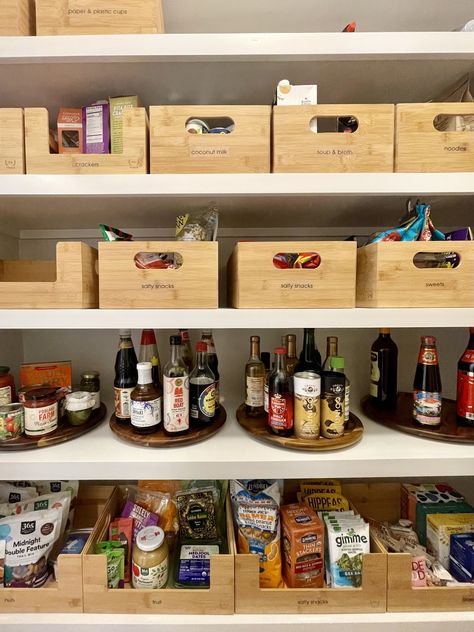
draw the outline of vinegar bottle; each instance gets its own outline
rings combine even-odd
[[[274,350],[275,356],[275,368],[270,375],[269,382],[269,398],[268,425],[269,429],[273,434],[286,437],[291,436],[294,432],[293,393],[292,379],[288,374],[286,366],[286,350],[283,348],[278,348]]]
[[[164,368],[163,375],[163,422],[165,434],[169,436],[177,436],[185,434],[189,431],[190,422],[189,407],[189,377],[188,370],[182,358],[181,336],[170,336],[171,356],[169,361]]]
[[[467,347],[458,363],[457,380],[457,420],[459,423],[474,426],[474,328],[470,328],[470,338]]]

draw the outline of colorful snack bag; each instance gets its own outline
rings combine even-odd
[[[122,542],[112,541],[96,542],[95,549],[95,554],[105,554],[107,561],[107,571],[108,587],[109,589],[120,588],[124,588],[125,558],[125,551]]]
[[[150,526],[158,526],[159,520],[157,515],[148,511],[139,505],[130,500],[127,500],[121,514],[121,518],[133,518],[134,522],[133,531],[133,542],[134,544],[139,531],[145,527]]]
[[[38,492],[35,486],[17,487],[9,483],[0,482],[0,503],[11,503],[22,502],[38,496]]]
[[[110,541],[116,541],[121,543],[125,551],[125,557],[124,578],[125,582],[130,582],[130,576],[133,541],[133,528],[134,522],[133,518],[118,518],[111,523],[109,527],[109,535]]]
[[[205,211],[188,213],[178,216],[176,220],[176,239],[179,241],[216,241],[217,237],[218,221],[218,211],[216,207],[212,206]]]
[[[104,240],[108,242],[119,241],[133,241],[133,235],[124,232],[119,229],[107,225],[101,224],[99,226],[103,236]]]
[[[44,495],[18,503],[6,503],[0,504],[0,518],[12,515],[18,515],[42,510],[57,509],[59,516],[59,522],[60,526],[59,537],[65,532],[68,519],[71,501],[71,493],[68,491]]]
[[[282,579],[282,568],[280,542],[280,489],[278,481],[272,480],[231,480],[230,489],[234,519],[237,531],[237,547],[239,553],[251,553],[259,555],[260,569],[260,588],[280,588],[284,586]]]

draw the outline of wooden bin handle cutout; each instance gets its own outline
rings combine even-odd
[[[178,270],[183,264],[183,257],[181,253],[175,252],[148,252],[142,251],[135,254],[134,261],[136,268],[143,270],[147,270],[152,269],[157,270]]]
[[[234,120],[231,118],[226,116],[216,117],[201,117],[197,115],[188,118],[185,123],[185,130],[189,133],[195,135],[205,135],[209,134],[214,135],[225,135],[233,133],[236,126]]]
[[[308,252],[299,252],[295,253],[283,252],[276,253],[273,257],[273,266],[278,269],[303,269],[305,270],[318,268],[321,262],[321,258],[318,253],[312,251]]]
[[[318,116],[313,116],[309,122],[309,128],[311,132],[316,134],[325,133],[356,133],[359,126],[358,118],[352,115],[342,116],[330,116],[316,115]]]
[[[450,252],[440,252],[434,251],[432,252],[419,252],[414,255],[413,260],[414,266],[419,269],[455,269],[461,264],[461,256],[457,253],[452,251]]]
[[[447,114],[440,113],[433,118],[433,126],[435,130],[442,133],[447,132],[451,133],[454,132],[460,133],[469,132],[474,132],[474,114],[469,113]],[[463,125],[462,129],[456,129],[457,123],[454,119],[458,118],[462,120],[459,122]],[[449,128],[449,123],[453,123],[453,128]],[[464,122],[465,119],[469,119],[469,122]]]

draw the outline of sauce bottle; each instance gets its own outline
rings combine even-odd
[[[330,357],[330,365],[331,371],[338,372],[345,375],[345,362],[342,356],[335,355]],[[346,375],[345,380],[345,391],[344,414],[344,420],[346,424],[349,421],[350,413],[350,382]]]
[[[0,405],[6,405],[16,401],[16,394],[14,378],[10,373],[10,368],[6,366],[0,366]]]
[[[286,337],[287,357],[287,370],[290,377],[294,375],[296,366],[298,362],[298,359],[296,353],[296,335],[292,334],[288,334]]]
[[[379,336],[372,346],[371,351],[371,365],[370,390],[371,402],[379,408],[386,409],[395,409],[397,405],[397,376],[398,350],[397,346],[390,336],[390,329],[382,327],[379,331]]]
[[[328,336],[327,339],[327,346],[326,357],[323,364],[322,369],[326,371],[331,370],[331,357],[338,355],[338,337],[334,336]]]
[[[303,348],[300,355],[299,360],[295,367],[294,372],[296,373],[308,371],[312,371],[318,373],[321,371],[321,356],[315,345],[314,329],[310,328],[304,328],[304,335]]]
[[[189,375],[188,370],[182,358],[182,344],[180,336],[170,336],[171,356],[169,362],[165,365],[163,373],[163,421],[165,434],[169,436],[177,436],[185,434],[189,431],[190,420],[189,419]]]
[[[142,329],[141,340],[139,355],[139,362],[150,362],[152,365],[152,378],[154,386],[161,387],[161,363],[157,346],[155,333],[153,329]]]
[[[345,421],[345,393],[346,379],[344,374],[336,371],[321,372],[321,388],[320,411],[321,435],[325,438],[330,439],[339,437],[344,435]]]
[[[137,364],[138,382],[136,387],[132,392],[130,397],[131,401],[131,424],[135,432],[139,434],[150,434],[158,430],[162,419],[161,413],[162,401],[162,397],[161,388],[153,383],[152,374],[152,362],[141,362]]]
[[[182,347],[182,358],[187,368],[189,374],[192,370],[193,366],[193,357],[190,339],[190,334],[188,329],[179,329],[180,338]]]
[[[251,336],[250,341],[250,356],[245,368],[245,393],[246,415],[254,417],[264,414],[264,388],[266,371],[263,363],[260,358],[260,336]]]
[[[208,426],[214,421],[216,413],[216,384],[215,377],[208,364],[207,357],[207,351],[208,347],[206,342],[201,341],[196,344],[197,358],[195,367],[190,375],[190,412],[192,425],[197,427]]]
[[[130,329],[124,329],[119,332],[120,337],[118,353],[116,357],[115,368],[114,393],[115,399],[115,416],[120,421],[129,422],[131,417],[130,402],[130,396],[137,384],[138,377],[137,368],[137,359],[132,340]]]
[[[269,378],[269,398],[268,425],[269,429],[273,434],[286,437],[291,436],[294,432],[293,389],[292,379],[288,374],[286,366],[286,351],[283,347],[274,349],[275,357],[275,368]]]
[[[413,419],[415,424],[423,427],[432,428],[440,426],[441,422],[441,409],[442,405],[441,394],[441,382],[436,345],[436,338],[432,336],[423,336],[421,339],[421,344],[416,372],[415,374],[413,390]]]
[[[474,328],[470,328],[470,338],[466,349],[458,362],[457,381],[457,420],[459,423],[474,426]]]
[[[212,330],[203,330],[201,340],[207,344],[207,363],[215,378],[215,406],[216,412],[220,409],[220,376],[218,368],[218,359],[213,338]]]

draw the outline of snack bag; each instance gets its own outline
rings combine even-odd
[[[69,528],[73,525],[74,521],[75,508],[77,503],[77,499],[79,490],[79,481],[33,481],[40,495],[63,492],[70,492],[71,496],[71,500],[69,512],[69,518],[67,528]]]
[[[332,587],[360,587],[362,583],[362,555],[370,552],[369,527],[368,523],[363,522],[359,517],[354,516],[352,520],[347,519],[340,523],[325,519],[327,531],[329,562],[329,571]]]
[[[103,237],[106,242],[121,241],[133,241],[133,235],[124,232],[117,228],[102,224],[99,225]]]
[[[176,239],[179,241],[216,241],[218,225],[218,210],[214,207],[210,207],[206,211],[186,213],[177,217],[176,222]]]
[[[0,518],[12,515],[16,515],[43,510],[56,509],[58,512],[60,528],[59,531],[59,537],[65,532],[70,508],[71,499],[71,495],[70,491],[66,491],[52,494],[47,494],[30,499],[22,502],[12,503],[6,503],[0,504]]]
[[[5,556],[4,583],[5,587],[26,588],[37,588],[45,584],[48,578],[48,557],[59,537],[60,525],[59,513],[57,509],[52,509],[45,511],[38,511],[7,517],[0,520],[0,540],[5,540]]]
[[[414,209],[409,201],[408,206],[408,214],[405,220],[403,220],[399,226],[373,235],[368,240],[367,244],[374,243],[381,241],[445,241],[445,235],[434,227],[430,217],[431,210],[431,206],[425,204],[417,203]]]
[[[134,522],[133,531],[133,542],[135,542],[139,531],[148,526],[157,526],[159,523],[159,519],[157,515],[147,510],[131,500],[127,500],[121,514],[121,518],[133,518]]]
[[[217,517],[217,508],[219,499],[218,490],[214,487],[207,487],[203,488],[186,490],[177,493],[175,497],[178,510],[180,530],[180,538],[183,543],[198,541],[213,541],[218,538]]]
[[[38,496],[38,492],[35,486],[18,487],[6,482],[0,482],[0,503],[13,503],[22,502]]]
[[[96,543],[95,548],[95,554],[105,554],[107,562],[108,589],[120,588],[124,588],[125,556],[125,549],[122,542],[114,541],[106,541]]]
[[[260,563],[260,588],[280,588],[284,586],[281,575],[282,569],[280,541],[280,489],[278,481],[272,480],[234,480],[229,482],[234,518],[237,531],[237,542],[238,552],[244,554],[249,553],[258,554]]]

